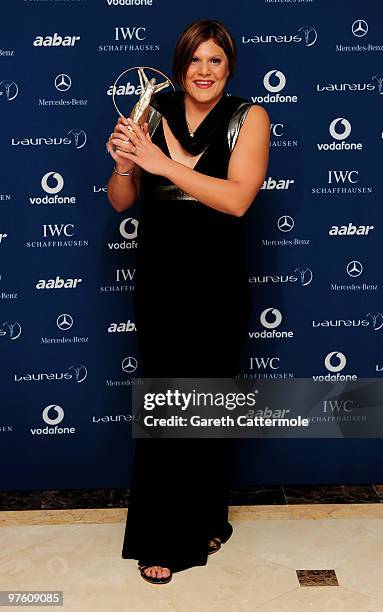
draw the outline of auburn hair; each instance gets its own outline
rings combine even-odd
[[[235,43],[233,37],[227,28],[221,22],[214,20],[197,20],[189,25],[179,36],[174,52],[173,61],[173,74],[176,82],[183,88],[185,76],[191,62],[194,53],[197,47],[203,42],[207,40],[212,39],[218,46],[222,48],[228,58],[229,78],[233,76],[235,69],[237,58],[237,52]]]

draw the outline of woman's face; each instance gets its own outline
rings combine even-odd
[[[198,102],[203,103],[212,102],[221,97],[229,74],[228,59],[223,49],[219,46],[211,39],[201,43],[196,49],[186,72],[184,82],[184,88],[185,92]]]

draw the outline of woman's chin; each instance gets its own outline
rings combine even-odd
[[[222,96],[222,91],[217,91],[214,86],[210,88],[206,89],[200,89],[193,85],[191,88],[185,89],[185,93],[189,95],[192,100],[199,103],[212,103]]]

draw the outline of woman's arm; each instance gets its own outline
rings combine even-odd
[[[184,191],[195,197],[199,201],[217,210],[237,216],[242,216],[252,203],[264,181],[267,169],[269,152],[270,124],[267,112],[260,106],[254,106],[249,109],[247,116],[238,136],[237,141],[230,158],[228,169],[227,180],[214,178],[195,171],[177,162],[172,162],[169,166],[166,177]]]
[[[116,125],[106,144],[107,149],[114,161],[117,170],[124,173],[133,171],[133,174],[122,176],[113,171],[107,185],[107,196],[114,209],[121,212],[132,206],[139,197],[141,186],[141,179],[142,171],[140,167],[126,158],[126,153],[134,149],[132,145],[126,142],[126,138],[130,137],[131,133],[128,129],[128,124],[126,118],[119,117]],[[146,122],[142,128],[145,135],[148,130],[148,125]],[[112,143],[119,148],[114,151]]]
[[[113,171],[107,185],[107,196],[111,204],[116,211],[121,212],[132,206],[139,197],[141,184],[141,168],[135,166],[132,175],[126,176],[122,176]],[[117,171],[126,172],[127,168],[120,167],[116,164]]]
[[[266,110],[262,106],[254,105],[250,109],[238,136],[236,144],[230,158],[227,179],[220,179],[206,175],[191,169],[180,163],[172,160],[150,141],[150,137],[143,138],[135,124],[131,124],[137,136],[134,142],[137,146],[136,154],[127,157],[146,170],[155,174],[160,174],[167,178],[181,189],[201,202],[219,211],[241,217],[249,207],[263,184],[267,169],[269,153],[270,123]]]

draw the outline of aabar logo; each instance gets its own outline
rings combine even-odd
[[[57,33],[52,34],[54,35],[42,36],[37,36],[33,42],[33,46],[38,47],[55,47],[60,46],[67,47],[71,46],[72,47],[80,40],[80,36],[73,35],[71,36],[62,36]]]
[[[82,282],[82,278],[72,278],[64,279],[57,275],[55,279],[50,279],[46,280],[42,279],[39,280],[36,285],[36,289],[70,289],[77,288],[78,284]]]
[[[272,177],[268,177],[264,182],[261,188],[261,190],[285,190],[289,189],[290,185],[294,184],[294,179],[273,179]]]
[[[137,331],[136,326],[130,319],[126,322],[116,323],[111,323],[108,327],[108,332],[110,333],[125,332],[132,332]]]
[[[364,236],[368,235],[370,231],[374,230],[374,225],[362,225],[356,226],[349,222],[348,225],[343,225],[339,226],[335,225],[330,228],[329,232],[328,232],[330,236]]]

